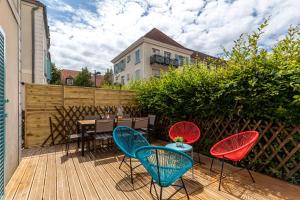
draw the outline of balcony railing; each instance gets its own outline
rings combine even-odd
[[[151,66],[153,64],[158,64],[166,66],[172,65],[170,66],[178,67],[179,65],[179,64],[178,60],[169,58],[170,57],[166,57],[158,55],[152,55],[150,58],[150,62]]]

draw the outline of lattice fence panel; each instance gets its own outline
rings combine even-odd
[[[84,119],[85,116],[91,116],[98,115],[102,117],[106,116],[108,114],[117,114],[117,106],[102,106],[104,107],[98,106],[62,106],[60,107],[55,107],[56,111],[51,117],[51,121],[52,131],[48,137],[42,144],[45,145],[50,141],[51,144],[58,144],[64,142],[65,136],[67,131],[71,131],[76,134],[77,128],[77,121]],[[135,106],[131,106],[122,106],[123,110],[123,114],[127,114],[131,117],[139,117],[142,115],[139,107]]]
[[[245,160],[247,162],[251,162],[253,170],[277,177],[295,183],[300,183],[300,125],[288,126],[279,122],[273,122],[261,120],[228,119],[219,119],[215,118],[211,119],[196,118],[189,120],[195,122],[199,127],[201,131],[201,137],[197,145],[199,145],[201,153],[208,155],[211,147],[217,142],[224,138],[236,133],[248,130],[257,130],[260,134],[259,140]],[[176,121],[172,121],[169,117],[159,117],[157,127],[156,125],[158,137],[164,139],[168,139],[168,128]]]

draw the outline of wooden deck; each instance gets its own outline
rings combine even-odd
[[[150,178],[143,167],[136,168],[134,182],[134,187],[130,184],[129,169],[126,165],[122,165],[121,171],[118,167],[122,157],[120,153],[115,150],[98,151],[95,153],[87,153],[85,157],[81,157],[75,150],[67,157],[64,152],[62,146],[57,146],[38,149],[30,149],[23,152],[23,158],[15,173],[6,187],[5,192],[5,199],[22,199],[20,200],[31,199],[35,200],[42,199],[60,200],[63,199],[98,199],[109,200],[107,199],[124,200],[129,199],[146,200],[155,198],[149,192]],[[225,164],[225,177],[223,180],[221,191],[218,191],[218,184],[220,167],[220,163],[215,162],[213,172],[209,171],[210,164],[210,159],[202,156],[203,165],[195,164],[195,178],[193,178],[190,171],[183,177],[191,199],[215,200],[226,199],[299,199],[300,195],[300,186],[292,185],[282,181],[257,173],[252,172],[257,183],[253,183],[245,170]],[[164,198],[168,197],[176,188],[170,187],[164,190]],[[184,191],[180,191],[172,199],[186,199]]]

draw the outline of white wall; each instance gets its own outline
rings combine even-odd
[[[140,70],[140,74],[141,80],[143,77],[143,73],[144,67],[143,69],[144,63],[143,65],[144,55],[144,47],[142,43],[141,45],[137,46],[134,50],[127,54],[115,63],[121,62],[120,61],[123,59],[125,59],[126,65],[125,70],[119,74],[118,79],[119,80],[114,79],[115,83],[121,83],[121,77],[124,76],[125,80],[125,84],[128,84],[131,80],[135,80],[135,71],[139,69]],[[137,64],[135,62],[135,53],[139,48],[140,52],[141,62]],[[130,55],[131,59],[129,63],[127,63],[127,56]],[[127,75],[129,75],[129,80],[127,80]]]
[[[0,0],[0,26],[6,36],[5,41],[6,54],[5,59],[6,85],[6,89],[5,93],[6,97],[9,101],[6,105],[6,110],[7,116],[6,120],[5,151],[5,184],[7,183],[17,167],[19,162],[20,145],[19,144],[19,129],[20,125],[19,116],[19,66],[20,62],[19,57],[20,53],[19,50],[20,46],[19,39],[19,26],[18,22],[20,19],[19,12],[19,8],[14,3],[10,4],[7,0]],[[14,16],[13,12],[16,14]]]
[[[191,53],[193,52],[187,50],[181,49],[155,41],[148,39],[147,38],[147,42],[144,42],[136,48],[124,56],[115,63],[117,63],[124,59],[126,60],[126,65],[125,70],[118,75],[118,80],[114,79],[115,83],[121,83],[121,77],[124,76],[125,78],[125,85],[129,83],[131,81],[130,80],[134,80],[134,74],[137,69],[140,69],[141,77],[141,79],[148,79],[148,78],[153,76],[153,69],[157,70],[161,70],[165,71],[168,70],[168,66],[156,65],[150,65],[150,58],[153,54],[152,48],[159,49],[160,51],[160,55],[164,56],[164,51],[171,53],[171,58],[175,60],[175,54],[185,57],[191,58],[190,57]],[[137,64],[135,64],[135,51],[140,48],[141,54],[141,63]],[[128,64],[127,62],[127,56],[131,54],[131,60]],[[130,78],[128,82],[127,78],[127,74],[129,74]]]
[[[47,84],[47,80],[45,76],[45,73],[44,68],[46,60],[44,59],[46,58],[47,46],[46,33],[44,23],[43,13],[43,9],[44,8],[40,7],[39,8],[35,13],[35,62],[35,83],[38,84]]]
[[[32,8],[36,7],[38,6],[34,4],[23,1],[21,3],[21,10],[22,18],[21,17],[22,30],[22,81],[26,83],[32,83],[32,67],[33,63],[32,58],[33,49],[32,44]],[[39,6],[37,10],[35,10],[34,15],[34,25],[35,31],[34,29],[35,41],[34,45],[35,55],[35,59],[34,82],[38,84],[47,84],[47,80],[44,69],[45,64],[45,60],[46,54],[48,50],[47,45],[47,37],[45,28],[43,11],[43,7]]]

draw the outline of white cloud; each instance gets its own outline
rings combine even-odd
[[[49,10],[48,15],[50,27],[52,59],[58,66],[73,69],[79,69],[84,66],[102,71],[111,66],[110,60],[136,40],[154,27],[158,28],[177,41],[187,47],[213,55],[217,55],[222,52],[220,47],[224,46],[228,48],[232,46],[234,41],[241,33],[254,31],[266,17],[271,16],[270,24],[267,29],[264,38],[263,45],[267,46],[272,44],[285,33],[291,24],[296,25],[300,24],[299,0],[237,0],[233,1],[197,0],[114,0],[94,0],[93,9],[86,9],[69,0],[60,1],[58,0],[44,0]]]

